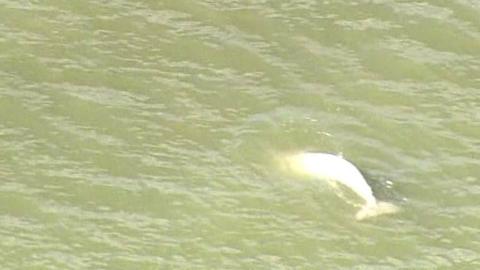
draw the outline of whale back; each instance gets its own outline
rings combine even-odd
[[[365,205],[357,212],[355,216],[357,220],[362,220],[367,218],[374,217],[379,215],[396,213],[400,210],[397,206],[393,204],[388,202],[379,201],[375,204],[369,204]]]
[[[349,188],[366,201],[366,204],[375,204],[376,200],[370,187],[361,173],[352,163],[342,157],[336,155],[325,153],[300,153],[289,157],[288,163],[290,168],[299,173],[324,180],[327,180],[339,182]]]
[[[357,167],[347,160],[340,156],[324,153],[307,153],[309,152],[292,155],[287,158],[288,167],[294,171],[315,178],[339,182],[348,187],[358,195],[365,200],[365,203],[355,216],[357,220],[359,220],[384,214],[391,214],[399,211],[398,207],[390,203],[376,200],[370,187]]]

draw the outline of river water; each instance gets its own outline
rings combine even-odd
[[[398,1],[390,0],[320,1],[230,1],[126,1],[0,0],[0,251],[1,269],[480,269],[480,2],[473,0]],[[318,181],[305,181],[281,168],[278,157],[293,151],[318,151],[342,154],[363,170],[377,197],[400,206],[402,212],[356,222],[355,195],[347,190],[339,193]]]

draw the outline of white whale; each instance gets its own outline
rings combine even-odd
[[[296,172],[320,179],[338,182],[349,188],[365,201],[364,206],[356,213],[356,219],[361,220],[370,217],[397,212],[399,208],[391,203],[378,201],[373,194],[372,190],[359,170],[352,163],[340,156],[324,153],[313,153],[305,152],[287,156],[288,167]]]

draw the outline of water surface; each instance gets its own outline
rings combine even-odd
[[[3,1],[0,7],[0,243],[2,269],[478,269],[480,265],[480,169],[480,78],[480,5],[475,1],[462,0],[444,1],[123,1]],[[342,197],[320,183],[305,181],[284,171],[276,160],[285,152],[303,150],[342,153],[365,172],[378,197],[398,204],[403,212],[363,222],[354,221],[356,196],[347,193]]]

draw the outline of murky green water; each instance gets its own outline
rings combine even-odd
[[[0,0],[0,251],[1,269],[480,269],[480,4],[473,0],[431,1],[206,1],[16,1]],[[279,168],[277,160],[282,153],[301,150],[343,153],[367,174],[377,196],[401,206],[402,213],[359,222],[353,218],[358,209],[345,201],[357,199],[347,192],[343,198],[319,183],[303,181]]]

